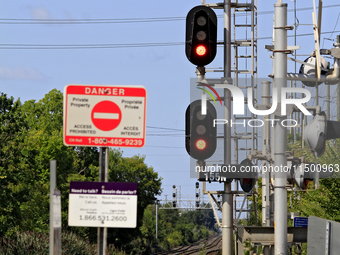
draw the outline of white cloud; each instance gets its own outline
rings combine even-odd
[[[0,66],[0,79],[9,80],[42,80],[46,77],[45,76],[37,70],[31,68],[25,67],[12,67]]]
[[[51,19],[52,17],[51,13],[47,10],[45,6],[41,5],[42,6],[35,7],[31,7],[31,14],[32,18],[37,19]]]

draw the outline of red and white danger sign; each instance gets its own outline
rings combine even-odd
[[[146,112],[146,89],[142,86],[104,86],[82,85],[69,85],[64,88],[64,143],[66,146],[117,147],[143,147],[145,143]]]
[[[122,117],[121,111],[118,105],[111,101],[102,101],[97,104],[96,104],[92,110],[91,117],[93,124],[99,129],[103,131],[110,131],[116,128],[120,124],[121,120],[121,115]]]

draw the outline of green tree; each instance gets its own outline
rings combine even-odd
[[[158,243],[158,247],[163,250],[171,249],[177,246],[184,245],[196,242],[201,239],[207,238],[211,235],[217,234],[220,230],[216,227],[216,223],[213,212],[212,210],[202,210],[186,211],[182,211],[178,209],[168,209],[164,210],[159,210]]]
[[[24,149],[23,142],[28,127],[27,122],[21,111],[21,104],[20,100],[14,101],[13,97],[8,98],[6,94],[2,93],[0,95],[0,236],[6,233],[9,229],[13,229],[20,224],[23,216],[20,211],[20,204],[28,200],[27,194],[27,190],[28,189],[19,184],[23,181],[23,174],[20,168],[21,164],[20,159],[22,150]]]
[[[129,158],[123,157],[121,150],[110,150],[109,155],[109,182],[134,182],[138,184],[137,191],[138,200],[137,205],[137,227],[134,229],[109,229],[108,234],[108,243],[114,244],[115,246],[128,252],[132,252],[137,255],[136,251],[146,249],[147,243],[140,241],[140,245],[137,249],[136,245],[132,245],[131,241],[139,238],[142,239],[142,232],[141,226],[143,226],[143,216],[147,205],[154,204],[156,200],[156,196],[161,194],[161,179],[151,166],[150,168],[144,163],[145,157],[136,156]],[[94,172],[98,175],[98,171],[94,168]]]
[[[49,166],[51,158],[57,160],[57,187],[61,192],[63,228],[70,229],[67,224],[69,181],[98,181],[98,148],[80,147],[67,147],[63,145],[63,96],[61,92],[54,89],[37,102],[33,100],[28,101],[21,105],[20,101],[14,102],[13,98],[7,98],[6,94],[1,94],[0,101],[1,110],[0,121],[1,132],[0,137],[0,185],[1,189],[0,196],[0,233],[3,234],[10,230],[11,232],[28,230],[38,232],[48,232],[49,216]],[[109,240],[117,246],[125,247],[134,239],[141,236],[140,228],[143,224],[143,215],[145,208],[156,200],[156,196],[161,193],[161,180],[151,167],[146,166],[143,157],[124,158],[120,150],[110,150],[110,166],[109,181],[116,182],[138,182],[138,188],[138,229],[113,230],[109,232]],[[78,234],[96,243],[96,228],[73,228]]]
[[[33,100],[26,101],[23,106],[23,110],[27,118],[29,123],[30,129],[42,130],[46,134],[50,134],[54,131],[62,131],[63,123],[63,95],[59,90],[54,89],[45,95],[45,97],[37,102]]]
[[[169,245],[170,250],[171,249],[180,246],[182,243],[183,245],[183,237],[180,230],[175,230],[168,235],[166,240]]]
[[[340,168],[340,139],[335,140],[326,141],[326,148],[325,152],[322,156],[317,158],[317,163],[324,167],[328,167],[332,166],[334,171],[332,178],[320,179],[320,187],[316,191],[313,187],[313,181],[309,182],[307,190],[301,191],[288,192],[288,206],[287,210],[293,212],[300,212],[302,216],[308,216],[312,215],[318,217],[340,222],[340,175],[339,176]],[[315,156],[305,145],[304,149],[301,149],[301,137],[298,133],[295,142],[290,134],[288,137],[288,150],[294,150],[294,157],[305,157],[305,162],[315,163]],[[262,215],[262,202],[260,198],[258,201],[258,219],[261,223]],[[262,182],[260,178],[258,181],[259,188],[258,189],[259,193],[257,197],[262,198]],[[252,213],[249,222],[245,222],[245,224],[254,224],[254,213]],[[255,205],[251,203],[250,205],[252,209]],[[289,225],[294,224],[290,220]],[[293,204],[289,204],[291,200]]]
[[[305,216],[313,215],[314,216],[336,221],[340,221],[340,200],[338,199],[340,196],[340,184],[339,173],[334,172],[332,178],[320,179],[320,187],[316,190],[313,189],[313,182],[309,183],[307,191],[303,192],[299,192],[293,196],[293,210],[297,210],[301,211],[302,215]],[[326,149],[324,154],[316,160],[322,166],[329,166],[333,165],[333,169],[339,171],[340,165],[340,139],[335,140],[326,141]],[[304,156],[307,162],[315,163],[315,156],[306,148],[303,150],[299,150],[301,147],[301,139],[292,145],[292,148],[298,149],[296,155],[299,156]]]
[[[20,205],[20,209],[24,217],[20,224],[20,230],[24,231],[29,230],[37,232],[48,232],[49,226],[49,190],[50,160],[54,159],[57,160],[57,188],[61,190],[63,225],[67,226],[67,215],[68,205],[65,200],[68,195],[67,185],[66,185],[69,175],[76,173],[78,169],[77,160],[79,156],[74,148],[63,146],[63,139],[62,121],[63,117],[63,97],[61,92],[54,89],[44,96],[45,97],[37,102],[33,100],[25,102],[22,106],[22,111],[29,125],[29,130],[26,134],[24,141],[20,159],[21,165],[21,170],[24,174],[21,184],[28,190],[27,195],[30,199]]]
[[[98,148],[78,148],[64,146],[62,128],[63,109],[62,92],[53,89],[41,100],[37,102],[30,100],[21,105],[19,100],[14,102],[13,98],[7,98],[6,94],[1,94],[0,100],[1,108],[0,122],[1,134],[0,153],[1,157],[0,168],[1,205],[0,212],[0,233],[29,230],[39,232],[48,232],[49,216],[49,163],[51,159],[57,159],[57,188],[61,189],[62,197],[63,226],[67,227],[67,214],[68,206],[66,198],[68,198],[69,178],[83,179],[90,170],[92,164],[98,165]]]
[[[157,245],[157,240],[155,236],[156,230],[155,207],[152,205],[148,205],[144,212],[142,225],[140,227],[141,236],[140,240],[138,240],[140,243],[139,247],[143,247],[139,251],[146,254],[151,254],[156,252],[155,248]]]
[[[60,91],[52,90],[42,99],[37,102],[33,100],[27,101],[23,105],[1,93],[0,102],[1,109],[0,123],[0,234],[11,234],[15,235],[19,232],[28,231],[47,233],[49,229],[49,174],[50,160],[57,159],[57,188],[61,191],[62,209],[62,226],[64,230],[73,232],[92,243],[96,243],[97,235],[97,228],[80,228],[68,227],[68,205],[69,185],[70,181],[98,181],[98,148],[82,147],[66,147],[63,143],[63,97]],[[155,203],[157,195],[161,195],[161,179],[152,167],[145,165],[145,157],[135,156],[130,158],[124,157],[122,151],[114,149],[109,151],[109,182],[134,182],[138,183],[137,228],[133,229],[108,229],[108,243],[113,245],[120,250],[124,249],[128,254],[150,254],[158,247],[168,248],[196,241],[209,235],[209,229],[215,226],[212,211],[198,211],[179,214],[179,210],[163,210],[159,212],[159,240],[155,240],[155,211],[154,206],[149,206]]]

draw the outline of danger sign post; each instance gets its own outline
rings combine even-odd
[[[121,147],[143,147],[145,143],[146,112],[146,89],[142,86],[105,86],[83,85],[69,85],[64,88],[64,143],[66,146]]]

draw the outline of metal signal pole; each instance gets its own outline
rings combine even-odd
[[[231,182],[224,182],[224,192],[222,198],[222,255],[233,255],[233,196],[231,192]],[[224,0],[224,78],[227,79],[231,77],[231,4],[230,0]],[[231,129],[229,125],[224,125],[224,164],[231,164]],[[224,89],[224,119],[231,120],[231,94],[228,89]]]
[[[282,171],[275,172],[274,186],[275,210],[274,214],[275,244],[275,254],[282,255],[287,255],[287,200],[286,179],[287,181],[286,173],[282,169],[282,167],[287,166],[287,158],[285,154],[287,147],[287,129],[281,125],[280,125],[285,116],[277,115],[273,118],[278,120],[274,127],[274,166]],[[282,2],[281,0],[278,0],[278,3],[274,4],[274,13],[275,17],[274,26],[275,35],[274,56],[274,85],[277,89],[278,93],[278,106],[281,102],[281,88],[286,87],[287,85],[287,50],[287,4]]]
[[[337,120],[340,121],[340,82],[338,82],[337,87]],[[340,35],[338,35],[337,38],[337,43],[340,43]]]

